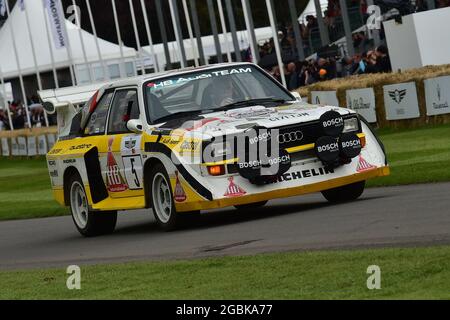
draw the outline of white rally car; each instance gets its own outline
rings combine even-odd
[[[48,166],[55,198],[62,205],[69,206],[77,229],[86,237],[112,232],[115,228],[118,210],[152,208],[157,222],[166,230],[174,229],[184,219],[203,210],[233,206],[243,210],[265,205],[268,200],[316,192],[320,192],[331,202],[355,200],[363,193],[366,179],[388,175],[389,170],[383,146],[364,119],[351,110],[332,106],[312,105],[302,102],[297,94],[290,93],[259,67],[248,63],[232,63],[156,74],[114,82],[98,88],[94,85],[89,86],[39,92],[48,113],[58,111],[59,139],[47,156]]]

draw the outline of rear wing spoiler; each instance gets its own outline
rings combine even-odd
[[[65,88],[37,91],[44,105],[44,108],[47,113],[52,114],[58,109],[63,107],[72,106],[83,104],[90,100],[95,93],[97,91],[107,83],[96,83],[82,86],[65,87]]]
[[[58,137],[69,136],[72,124],[72,120],[79,110],[76,106],[84,104],[90,100],[106,83],[96,83],[87,85],[70,87],[56,89],[45,90],[37,91],[41,99],[45,112],[49,114],[53,114],[57,112]]]

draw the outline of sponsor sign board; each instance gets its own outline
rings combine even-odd
[[[9,156],[10,154],[9,143],[7,138],[1,138],[1,152],[3,156]]]
[[[336,91],[311,91],[311,102],[312,104],[316,104],[334,106],[339,106],[339,102],[337,98]]]
[[[424,80],[427,116],[432,116],[437,115],[446,114],[450,113],[450,76],[445,76],[429,79]]]
[[[411,82],[407,83],[402,83],[390,85],[383,86],[384,96],[384,100],[386,112],[386,120],[397,120],[417,118],[420,116],[415,82]]]
[[[47,142],[46,137],[45,135],[41,135],[37,137],[38,145],[38,154],[41,155],[46,155],[47,151]]]
[[[14,156],[18,156],[19,154],[19,148],[17,140],[17,138],[13,137],[11,139],[11,155]]]
[[[346,97],[347,107],[355,111],[366,119],[369,123],[373,123],[377,122],[376,111],[375,106],[376,108],[375,101],[375,96],[373,88],[365,88],[361,89],[347,90],[346,93]]]
[[[33,156],[37,155],[36,137],[34,136],[31,136],[27,137],[27,142],[28,156]]]
[[[18,151],[18,155],[21,156],[26,156],[28,155],[27,150],[27,141],[25,137],[18,137],[17,139]]]

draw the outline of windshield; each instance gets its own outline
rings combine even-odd
[[[241,65],[208,70],[198,70],[194,72],[150,81],[144,84],[147,114],[151,123],[155,123],[159,120],[190,114],[205,113],[222,110],[228,106],[233,107],[243,107],[247,101],[264,105],[263,100],[278,102],[294,100],[292,96],[272,79],[257,68],[250,65]]]

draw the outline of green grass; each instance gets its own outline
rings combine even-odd
[[[428,126],[420,129],[380,130],[380,137],[386,147],[391,170],[391,176],[369,180],[368,187],[434,182],[450,181],[450,172],[448,168],[450,164],[450,125],[441,125],[437,126]],[[0,158],[0,220],[19,219],[61,215],[67,213],[67,209],[60,207],[53,199],[45,159],[41,158],[33,159],[6,159]]]
[[[0,158],[0,220],[21,219],[62,215],[67,213],[67,209],[59,206],[54,200],[51,189],[50,179],[48,175],[45,158],[29,159],[12,159]]]
[[[251,299],[450,299],[450,246],[440,247],[393,249],[380,249],[349,251],[321,251],[294,253],[268,254],[242,257],[227,257],[185,261],[134,263],[111,265],[85,266],[81,268],[81,290],[67,290],[66,285],[67,276],[65,268],[56,269],[13,272],[0,272],[0,299]],[[378,265],[381,270],[381,290],[369,290],[366,285],[369,276],[366,272],[369,265]]]
[[[450,170],[448,169],[450,164],[450,124],[445,125],[431,126],[427,126],[417,129],[406,129],[398,130],[390,129],[380,130],[379,135],[386,148],[389,164],[391,167],[391,175],[388,177],[377,178],[369,181],[368,186],[386,186],[422,183],[450,181]]]

